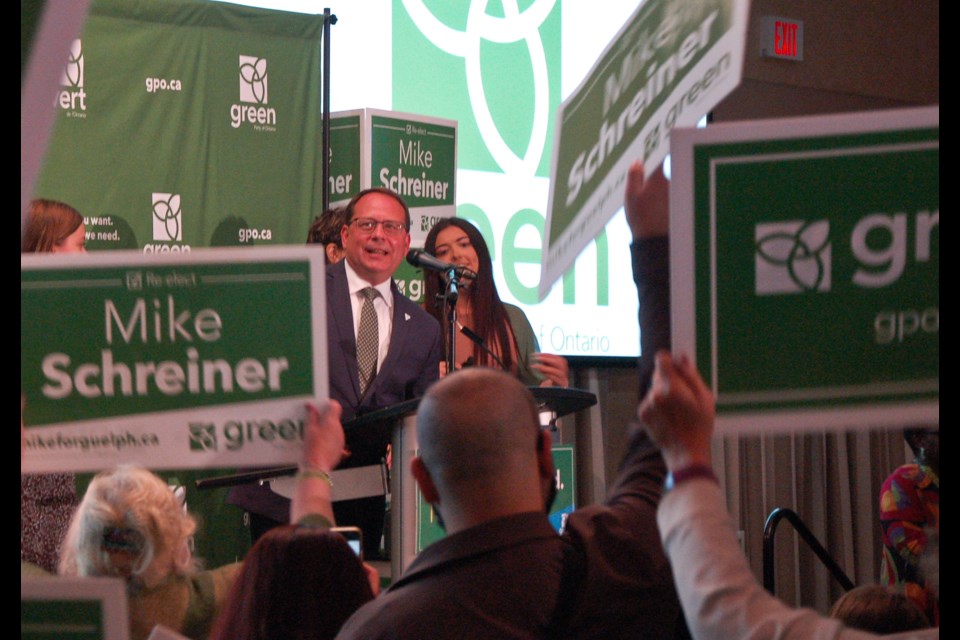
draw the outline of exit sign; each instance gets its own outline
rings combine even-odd
[[[767,16],[762,19],[761,48],[761,56],[798,61],[803,61],[803,21],[773,16]]]

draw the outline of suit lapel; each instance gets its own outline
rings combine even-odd
[[[330,373],[331,379],[335,377],[341,380],[347,379],[346,383],[341,386],[346,394],[348,388],[352,391],[350,398],[345,398],[352,408],[360,405],[359,378],[356,351],[356,340],[353,324],[352,308],[344,265],[342,261],[330,266],[327,271],[328,301],[328,317],[332,319],[331,326],[327,329],[334,332],[331,336],[332,340],[328,340],[330,352],[328,359],[331,369],[338,368],[340,373]]]

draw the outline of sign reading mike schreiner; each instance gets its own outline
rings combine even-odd
[[[623,193],[627,169],[634,160],[642,159],[647,167],[654,168],[667,156],[670,130],[675,126],[692,126],[740,83],[749,4],[747,0],[646,0],[627,22],[574,93],[560,105],[556,126],[544,251],[538,295],[542,300],[556,281],[623,204]]]
[[[302,442],[304,403],[327,395],[323,252],[300,248],[196,250],[189,254],[145,255],[133,250],[74,256],[25,255],[21,257],[21,389],[26,398],[24,471],[94,471],[130,461],[154,468],[209,468],[296,462]]]

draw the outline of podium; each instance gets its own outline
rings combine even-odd
[[[417,555],[418,489],[410,471],[410,461],[418,452],[416,429],[416,411],[420,400],[416,398],[364,414],[344,423],[346,446],[351,453],[332,474],[333,484],[332,499],[336,501],[383,495],[390,495],[390,547],[391,575],[398,578]],[[596,395],[580,389],[561,387],[529,387],[541,416],[541,426],[556,431],[556,419],[581,411],[596,404]],[[267,469],[196,481],[199,488],[214,488],[252,482],[269,482],[272,490],[289,498],[292,494],[297,465]],[[392,450],[392,468],[389,474],[379,457],[389,442]]]
[[[418,489],[410,471],[410,460],[419,452],[415,425],[416,417],[414,412],[403,414],[393,431],[392,442],[393,459],[391,479],[391,570],[394,578],[398,578],[417,555]],[[596,404],[597,399],[595,394],[579,389],[560,387],[529,387],[542,418],[541,425],[556,431],[555,422],[558,418],[581,411]]]

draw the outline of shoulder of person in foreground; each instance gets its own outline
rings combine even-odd
[[[47,571],[41,567],[31,562],[21,560],[21,578],[52,577],[55,575]]]
[[[129,598],[132,637],[139,638],[151,632],[157,624],[190,638],[206,638],[242,567],[242,563],[232,563],[216,569],[200,571],[189,575],[172,576],[155,587],[134,591]]]

